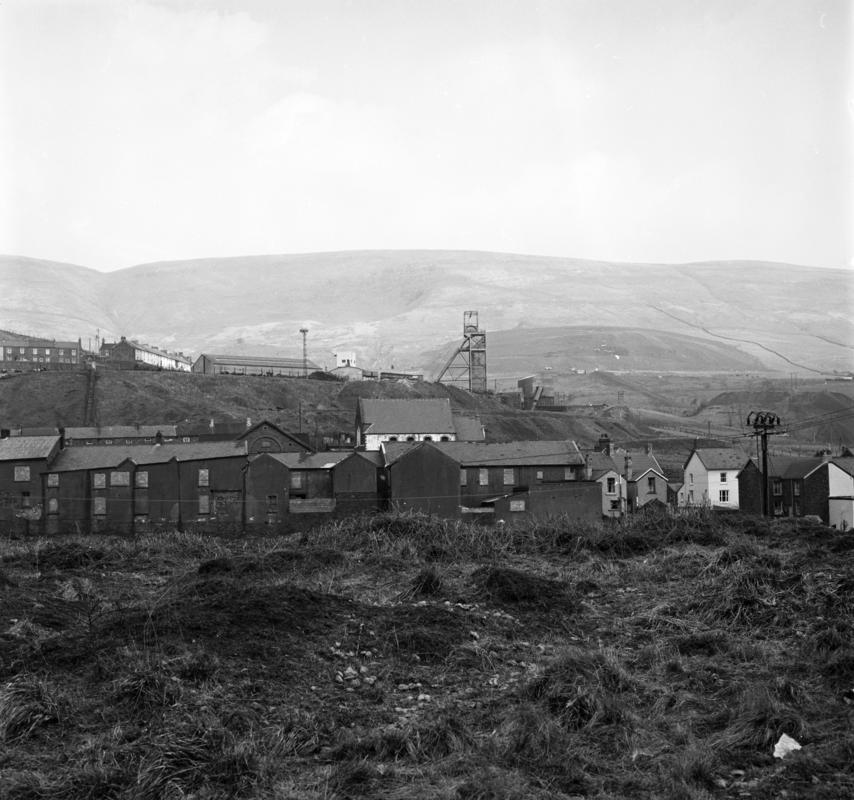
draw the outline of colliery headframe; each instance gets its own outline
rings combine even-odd
[[[479,328],[478,311],[465,311],[463,317],[463,340],[456,348],[438,375],[436,381],[448,385],[453,385],[474,392],[486,393],[487,387],[486,332]]]

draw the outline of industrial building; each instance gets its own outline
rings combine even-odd
[[[192,372],[210,375],[221,374],[302,377],[321,369],[316,363],[307,359],[297,358],[286,358],[267,356],[253,356],[218,354],[202,353],[192,365]]]

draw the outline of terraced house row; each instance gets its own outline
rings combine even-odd
[[[363,400],[356,414],[356,449],[314,452],[297,436],[268,421],[203,425],[125,426],[47,430],[5,430],[0,441],[0,526],[25,534],[106,531],[129,533],[157,528],[206,530],[219,533],[264,530],[280,532],[305,528],[331,516],[394,509],[498,523],[557,516],[590,521],[615,518],[652,508],[709,507],[713,509],[760,512],[763,490],[773,493],[772,512],[779,516],[816,516],[837,528],[850,529],[854,512],[854,458],[771,459],[767,480],[752,459],[732,448],[696,448],[685,461],[683,481],[670,481],[649,448],[642,452],[616,452],[604,436],[586,453],[570,440],[488,443],[478,420],[455,418],[446,400]]]

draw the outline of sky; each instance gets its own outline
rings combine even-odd
[[[854,269],[852,13],[849,0],[254,0],[0,0],[0,251],[112,270],[146,262],[200,257],[368,249],[469,249],[630,262],[678,263],[720,259],[752,259]]]

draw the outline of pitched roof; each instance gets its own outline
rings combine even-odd
[[[60,437],[56,435],[52,436],[19,436],[0,439],[0,461],[5,461],[35,459],[48,459],[58,446]]]
[[[632,480],[637,480],[650,471],[654,471],[660,476],[664,478],[665,474],[657,460],[652,454],[644,453],[633,454],[633,453],[626,454],[631,458],[632,474]],[[615,459],[621,475],[626,477],[627,471],[624,457]]]
[[[741,470],[745,465],[749,459],[746,455],[739,451],[731,448],[698,448],[693,451],[692,455],[696,454],[703,465],[707,470]]]
[[[600,451],[591,451],[584,454],[585,462],[591,469],[593,479],[598,479],[609,472],[620,473],[613,458],[605,453]]]
[[[360,398],[359,403],[358,415],[366,433],[375,434],[452,434],[456,432],[449,399],[445,398],[417,399],[380,399]]]
[[[108,438],[154,438],[158,432],[165,437],[175,437],[177,433],[177,425],[114,425],[108,426],[65,427],[65,437],[69,439]]]
[[[344,460],[352,455],[353,451],[332,451],[316,453],[269,453],[270,457],[278,461],[293,470],[314,469],[331,469]]]
[[[845,456],[841,457],[838,457],[831,459],[832,463],[833,463],[850,475],[854,476],[854,457]]]
[[[480,419],[471,417],[454,415],[453,420],[457,441],[481,442],[485,440],[485,434],[483,426]]]
[[[196,360],[203,358],[218,364],[232,366],[287,368],[302,370],[304,366],[312,372],[320,369],[318,365],[309,359],[304,362],[302,358],[290,358],[267,356],[255,356],[220,354],[202,353]]]
[[[504,443],[462,442],[433,442],[429,443],[458,462],[462,466],[562,466],[583,464],[584,460],[576,444],[567,440],[556,441],[524,441]],[[391,442],[383,444],[383,451],[386,455],[386,465],[398,459],[410,449],[426,443]]]
[[[173,459],[179,462],[185,462],[245,456],[246,452],[245,442],[199,442],[183,444],[145,445],[116,445],[67,448],[60,453],[51,468],[55,472],[63,472],[93,469],[113,469],[129,459],[138,465],[165,463]]]

